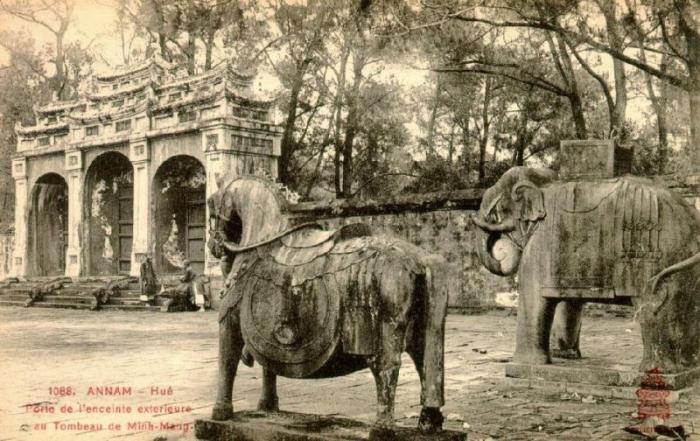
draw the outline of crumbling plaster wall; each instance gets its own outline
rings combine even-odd
[[[100,275],[110,275],[119,272],[118,215],[118,200],[120,187],[133,185],[133,168],[128,159],[129,150],[127,144],[122,144],[108,150],[101,149],[89,150],[84,153],[84,176],[82,193],[84,214],[82,229],[82,238],[81,242],[85,274]]]
[[[24,262],[25,272],[31,273],[33,269],[31,251],[29,251],[30,242],[30,214],[32,210],[33,196],[37,181],[49,174],[56,174],[60,176],[65,180],[66,176],[64,169],[64,156],[63,151],[39,156],[30,156],[26,162],[26,169],[27,183],[24,187],[26,193],[15,197],[24,201],[23,205],[24,209],[20,216],[22,220],[21,224],[15,225],[13,246],[15,250],[19,251],[23,250],[23,254],[22,258]]]
[[[60,175],[53,173],[42,176],[34,185],[31,191],[29,209],[27,242],[29,255],[33,257],[27,261],[28,274],[36,276],[62,276],[65,272],[65,267],[67,236],[68,192],[67,183]]]
[[[157,271],[171,273],[179,272],[183,268],[185,259],[190,259],[186,251],[188,238],[186,233],[188,212],[194,210],[190,204],[194,201],[202,201],[200,212],[204,209],[206,174],[203,166],[194,156],[180,156],[174,157],[162,164],[154,179],[153,190],[153,199],[155,206],[155,261]],[[203,221],[205,217],[203,213],[198,213]],[[195,269],[201,272],[204,267]]]
[[[375,231],[402,238],[433,253],[441,254],[447,259],[449,276],[453,282],[450,286],[450,306],[467,309],[492,307],[496,305],[496,294],[514,291],[515,277],[502,278],[491,274],[480,265],[476,252],[477,238],[471,216],[477,212],[481,198],[482,190],[465,190],[448,193],[405,195],[389,200],[362,202],[343,201],[338,203],[304,203],[293,206],[292,210],[295,222],[317,221],[329,228],[338,228],[343,225],[360,222],[371,225]]]
[[[186,157],[197,160],[200,165],[206,164],[206,159],[202,147],[202,135],[198,132],[160,137],[150,141],[150,178],[152,195],[151,200],[151,205],[149,246],[150,254],[155,257],[156,271],[171,273],[179,271],[185,258],[183,228],[185,227],[183,218],[174,213],[176,206],[186,198],[177,198],[178,189],[173,189],[168,182],[162,182],[162,177],[170,175],[165,168],[173,166],[178,157]],[[197,173],[198,178],[190,176],[184,183],[185,189],[189,188],[194,191],[204,190],[199,186],[206,183],[205,173]]]

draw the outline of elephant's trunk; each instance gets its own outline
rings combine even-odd
[[[495,234],[487,232],[480,228],[477,231],[478,243],[477,250],[477,254],[482,265],[494,274],[501,276],[508,276],[514,273],[518,266],[516,265],[514,269],[509,268],[508,271],[502,267],[501,262],[494,257],[491,252],[492,250],[492,245],[497,237]]]

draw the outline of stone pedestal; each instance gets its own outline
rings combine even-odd
[[[226,421],[198,420],[195,423],[195,434],[198,439],[224,441],[293,441],[386,441],[390,440],[405,441],[467,441],[467,433],[446,430],[436,434],[428,435],[419,432],[416,428],[396,427],[394,435],[372,431],[371,425],[353,420],[326,416],[281,412],[268,413],[262,412],[245,411],[235,413],[233,419]]]
[[[585,360],[563,360],[557,359],[556,364],[542,365],[531,365],[515,363],[507,363],[505,371],[508,382],[513,385],[538,389],[552,393],[571,393],[575,392],[583,396],[591,395],[601,397],[637,400],[637,392],[640,388],[646,373],[633,370],[612,369],[590,364],[586,364]],[[685,397],[692,391],[694,381],[700,377],[700,367],[679,373],[662,375],[665,387],[668,392],[667,402],[675,402]]]
[[[614,145],[614,140],[563,140],[560,146],[560,166],[559,177],[564,180],[587,179],[595,178],[604,179],[631,173],[633,158],[633,149]]]

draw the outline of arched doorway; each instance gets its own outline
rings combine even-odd
[[[49,173],[40,177],[33,186],[28,220],[29,224],[28,233],[29,274],[35,276],[59,276],[65,274],[65,262],[67,246],[68,190],[67,184],[63,177],[55,173]]]
[[[195,158],[181,154],[165,161],[158,169],[154,177],[155,231],[155,263],[157,271],[164,273],[179,273],[185,259],[190,261],[194,270],[200,274],[204,273],[205,254],[206,208],[206,177],[203,165]]]
[[[87,273],[91,275],[104,275],[129,274],[131,265],[132,240],[133,236],[133,167],[129,160],[122,154],[115,152],[108,152],[97,157],[90,166],[86,174],[85,197],[85,223],[84,230],[87,236],[85,252]]]

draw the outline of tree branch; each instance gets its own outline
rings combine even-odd
[[[689,90],[688,78],[681,78],[667,73],[627,55],[622,51],[614,49],[588,36],[573,32],[560,26],[541,21],[498,21],[475,17],[470,17],[464,16],[459,13],[453,13],[448,15],[456,20],[471,23],[478,23],[487,24],[494,27],[515,27],[540,29],[564,34],[578,42],[587,44],[616,58],[684,90]]]

